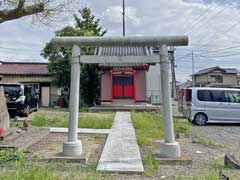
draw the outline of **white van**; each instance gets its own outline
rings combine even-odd
[[[190,112],[188,113],[189,117],[188,115],[189,120],[193,122],[198,125],[204,125],[207,123],[212,123],[210,122],[219,123],[240,123],[240,89],[224,88],[190,88],[191,92],[191,107],[189,108]]]

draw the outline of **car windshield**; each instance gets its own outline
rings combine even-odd
[[[22,89],[20,85],[4,85],[5,96],[8,97],[18,97],[22,95]]]

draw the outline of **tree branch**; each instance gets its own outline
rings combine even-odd
[[[9,10],[4,10],[0,11],[0,23],[4,23],[3,22],[12,20],[20,18],[26,16],[35,14],[40,13],[44,11],[44,4],[42,3],[37,4],[29,6],[24,7],[25,0],[20,0],[17,8]]]
[[[26,0],[19,0],[18,6],[17,9],[22,9],[24,7],[25,1]]]

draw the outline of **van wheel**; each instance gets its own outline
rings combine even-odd
[[[207,121],[208,121],[208,117],[203,113],[199,113],[195,115],[194,119],[194,123],[200,126],[202,126],[206,125]]]
[[[26,117],[28,117],[30,113],[30,108],[28,104],[27,107],[24,108],[23,116]]]

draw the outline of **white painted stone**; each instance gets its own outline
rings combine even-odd
[[[80,140],[78,140],[78,135],[77,131],[78,127],[78,119],[79,103],[79,99],[80,79],[80,65],[79,61],[80,53],[80,49],[78,46],[74,45],[72,49],[71,73],[70,103],[69,106],[69,120],[68,129],[69,127],[68,137],[67,141],[63,144],[63,155],[70,156],[79,156],[82,152],[82,145]]]
[[[130,112],[117,112],[115,116],[112,129],[111,129],[107,139],[102,153],[99,161],[97,169],[98,171],[119,172],[133,172],[140,173],[144,172],[141,156],[139,148],[137,144],[135,132],[131,121]]]
[[[78,156],[82,155],[82,145],[81,141],[76,141],[74,142],[64,142],[63,147],[63,154],[66,156]]]
[[[160,152],[159,156],[161,157],[170,158],[176,158],[180,157],[181,153],[180,155],[180,146],[178,142],[169,143],[163,142],[160,145]]]
[[[170,76],[169,72],[170,68],[169,65],[168,50],[166,45],[162,45],[160,49],[160,69],[161,75],[162,91],[163,109],[164,129],[164,136],[165,142],[160,144],[160,155],[161,157],[172,158],[180,157],[180,147],[179,143],[175,141],[174,131],[173,118],[170,88],[169,78]]]

